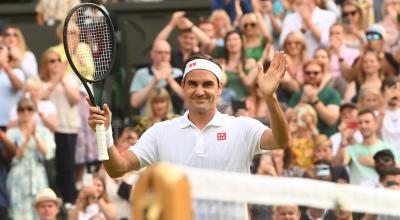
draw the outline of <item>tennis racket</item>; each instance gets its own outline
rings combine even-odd
[[[116,47],[113,25],[107,11],[98,5],[90,3],[83,3],[72,8],[67,15],[65,20],[63,32],[63,43],[67,59],[71,67],[84,86],[93,105],[101,108],[104,82],[106,78],[110,73],[115,59]],[[96,136],[100,161],[109,160],[105,137],[105,129],[103,123],[96,125]],[[96,102],[89,84],[98,89],[99,95]]]

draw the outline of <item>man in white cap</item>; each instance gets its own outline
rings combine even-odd
[[[94,128],[95,124],[105,124],[106,130],[106,139],[110,160],[102,161],[109,175],[114,178],[121,176],[129,171],[134,170],[160,162],[166,162],[193,167],[244,173],[250,173],[250,164],[254,155],[262,149],[266,150],[290,147],[290,136],[287,122],[276,97],[275,92],[286,71],[286,62],[284,52],[280,52],[275,55],[268,70],[265,74],[260,64],[258,68],[258,82],[259,88],[267,104],[270,117],[271,130],[255,119],[247,117],[235,117],[223,114],[217,111],[217,103],[223,87],[221,80],[222,76],[222,71],[217,61],[210,57],[202,55],[194,55],[186,61],[181,85],[183,92],[187,109],[184,115],[174,119],[157,123],[146,131],[140,138],[137,143],[128,150],[120,154],[114,145],[111,130],[111,112],[106,104],[102,110],[95,107],[90,107],[89,125]],[[201,201],[201,205],[195,202],[194,208],[196,219],[214,219],[218,216],[224,219],[247,219],[247,204],[225,203],[215,203]]]
[[[56,220],[60,209],[61,203],[61,199],[59,199],[56,195],[54,191],[49,188],[46,188],[36,194],[35,200],[33,206],[34,206],[36,210],[40,220]]]
[[[365,54],[366,51],[371,50],[378,54],[380,61],[381,68],[384,73],[389,76],[396,76],[400,66],[398,62],[390,52],[385,51],[385,43],[386,31],[381,25],[377,24],[373,24],[366,29],[365,34],[367,40],[366,49],[360,54]],[[351,71],[350,70],[347,79],[348,81],[355,80],[360,72],[361,66],[361,61],[360,57],[355,59],[355,62]]]

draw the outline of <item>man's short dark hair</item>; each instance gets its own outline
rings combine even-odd
[[[393,175],[400,175],[400,169],[396,167],[387,167],[383,169],[382,169],[380,173],[379,171],[379,180],[382,181],[388,176]]]
[[[389,76],[385,78],[382,82],[381,88],[381,92],[383,92],[388,88],[390,88],[394,86],[398,83],[400,82],[400,78],[395,76]]]
[[[389,149],[386,149],[379,151],[373,155],[373,159],[376,161],[381,158],[385,157],[389,158],[394,161],[394,156],[393,152]]]
[[[372,115],[374,119],[376,119],[376,115],[375,115],[374,111],[373,111],[369,109],[362,109],[364,110],[360,110],[358,114],[358,116],[361,116],[367,114],[371,114]]]

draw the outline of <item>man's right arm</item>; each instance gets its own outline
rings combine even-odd
[[[112,134],[111,130],[111,122],[112,114],[110,110],[106,104],[104,104],[102,109],[92,106],[89,97],[86,97],[87,101],[90,105],[89,110],[88,124],[94,132],[96,124],[103,124],[106,129],[106,141],[107,143],[110,142],[107,147],[108,147],[109,160],[102,161],[109,175],[113,178],[119,177],[132,170],[140,168],[140,163],[136,155],[129,151],[126,152],[121,155],[118,151],[113,143],[112,138]],[[111,138],[108,141],[107,138]]]
[[[108,151],[109,156],[109,160],[102,161],[105,168],[110,177],[115,178],[123,176],[126,173],[130,171],[139,169],[140,165],[140,164],[139,160],[135,154],[130,151],[124,151],[121,155],[118,151],[114,145],[113,147],[109,148]]]

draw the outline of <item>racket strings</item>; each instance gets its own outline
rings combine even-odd
[[[68,25],[68,49],[73,58],[74,65],[81,76],[90,81],[99,81],[105,77],[111,67],[113,48],[112,30],[107,22],[107,18],[98,8],[87,6],[78,8],[74,13],[72,17],[75,22],[70,22]]]

